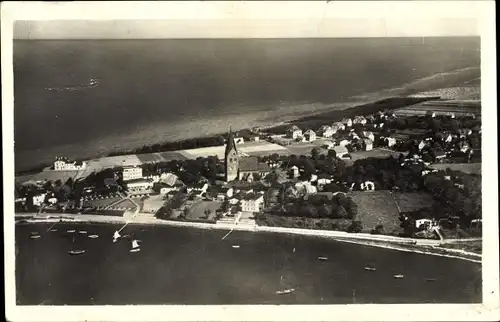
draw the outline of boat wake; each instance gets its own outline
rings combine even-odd
[[[81,84],[68,86],[60,87],[46,87],[45,90],[58,92],[75,91],[98,87],[99,86],[99,82],[98,80],[94,78],[90,78],[88,83],[86,84]]]

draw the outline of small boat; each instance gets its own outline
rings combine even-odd
[[[139,244],[137,240],[133,240],[132,243],[132,250],[131,248],[130,252],[138,252],[140,251]]]
[[[41,235],[37,234],[33,234],[29,237],[32,239],[37,239],[41,237]]]
[[[83,231],[79,231],[80,234],[87,234],[87,231],[81,230]]]
[[[57,232],[57,229],[52,229],[49,231],[53,232]]]
[[[293,253],[295,253],[296,248],[293,248]]]
[[[434,278],[433,278],[426,278],[425,280],[428,282],[433,282],[438,280]]]
[[[370,267],[365,267],[364,269],[368,271],[376,271],[376,268]]]
[[[100,236],[93,234],[88,236],[88,237],[92,239],[98,238]]]
[[[280,295],[289,294],[295,291],[295,289],[293,288],[289,289],[287,289],[279,291],[276,291],[276,294]]]
[[[115,231],[114,235],[113,236],[113,242],[116,242],[121,236],[118,231]]]
[[[80,255],[85,253],[87,251],[85,250],[70,250],[68,253],[71,255]]]
[[[324,261],[328,259],[329,258],[325,257],[320,256],[319,255],[318,260],[320,260]]]
[[[72,229],[71,230],[67,230],[68,233],[73,233],[77,230]]]
[[[404,278],[404,275],[400,274],[398,274],[393,276],[395,277],[393,278],[400,279]]]
[[[238,245],[233,245],[232,248],[240,248],[240,246]]]

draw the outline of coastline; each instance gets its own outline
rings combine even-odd
[[[481,263],[482,255],[457,249],[439,247],[446,242],[439,240],[425,240],[399,237],[384,235],[375,235],[360,233],[351,233],[336,231],[302,229],[296,228],[271,227],[252,225],[224,224],[216,224],[162,220],[150,216],[131,219],[124,217],[92,215],[50,214],[46,214],[42,216],[32,213],[30,214],[16,214],[16,221],[21,220],[27,224],[36,223],[53,223],[62,222],[66,223],[93,224],[97,223],[118,224],[141,225],[150,225],[219,230],[232,230],[253,232],[272,233],[290,234],[332,239],[341,242],[351,243],[400,251],[417,253],[459,259],[477,263]],[[27,216],[30,219],[22,219]]]

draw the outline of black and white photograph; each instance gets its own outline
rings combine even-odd
[[[8,321],[97,320],[258,320],[259,309],[272,308],[275,315],[261,315],[266,320],[419,320],[462,319],[495,320],[499,318],[496,86],[494,3],[489,1],[349,1],[145,2],[2,3],[2,95],[6,304]],[[113,310],[107,315],[91,314],[98,307]],[[163,312],[155,317],[148,307],[157,307]],[[168,314],[168,308],[181,308],[180,312]],[[219,308],[218,315],[202,311]]]

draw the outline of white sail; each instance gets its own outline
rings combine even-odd
[[[132,243],[132,248],[134,249],[139,247],[139,245],[137,241],[138,240],[133,240]]]
[[[114,235],[113,236],[113,241],[116,242],[116,240],[120,238],[121,236],[118,231],[115,231]]]

